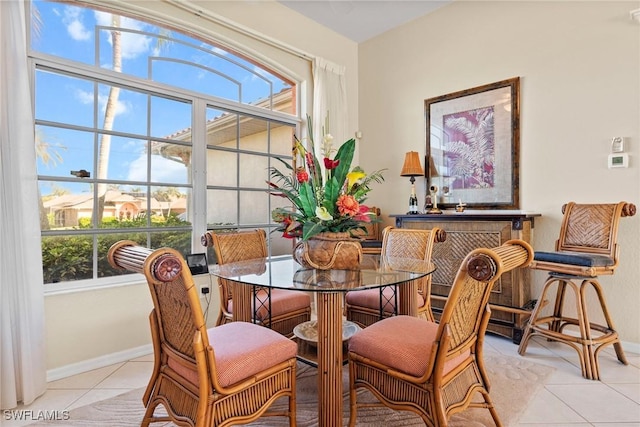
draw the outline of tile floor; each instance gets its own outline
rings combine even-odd
[[[532,401],[530,406],[520,419],[519,427],[585,427],[640,426],[640,354],[626,354],[630,365],[624,366],[618,362],[611,347],[604,350],[600,357],[600,362],[602,381],[583,380],[579,372],[577,353],[565,345],[547,342],[536,336],[529,345],[526,356],[528,360],[556,368],[549,378],[545,386]],[[40,410],[53,408],[72,409],[115,396],[133,389],[146,386],[152,367],[152,355],[106,367],[49,383],[47,392],[32,405],[18,409]],[[486,335],[485,353],[495,352],[518,357],[517,346],[507,339]],[[1,427],[20,427],[32,422],[7,420],[4,413],[0,421]]]

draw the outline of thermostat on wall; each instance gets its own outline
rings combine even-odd
[[[619,153],[614,154],[609,154],[608,157],[608,167],[611,168],[616,168],[620,167],[623,168],[627,168],[628,166],[628,154],[626,153]]]

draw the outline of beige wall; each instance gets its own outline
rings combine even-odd
[[[587,202],[627,200],[639,204],[640,90],[640,24],[629,19],[629,11],[640,7],[640,2],[591,1],[587,2],[471,2],[459,1],[359,46],[272,1],[250,2],[197,2],[200,7],[216,7],[214,12],[312,55],[346,66],[350,129],[364,132],[360,145],[360,164],[367,170],[388,168],[385,184],[377,184],[368,201],[382,208],[383,214],[406,212],[410,183],[398,176],[405,151],[425,152],[424,99],[516,76],[521,76],[521,207],[544,215],[535,222],[534,247],[551,250],[559,228],[561,204],[569,200]],[[145,284],[46,297],[47,345],[49,377],[60,377],[120,357],[149,345],[148,315],[151,305]],[[626,347],[640,352],[640,314],[636,307],[640,301],[640,217],[622,220],[620,233],[621,265],[614,277],[601,278]],[[136,1],[128,5],[152,15],[170,16],[200,34],[229,33],[202,19],[173,9],[158,1]],[[273,57],[295,75],[309,79],[310,63],[248,39],[243,41],[261,55]],[[605,164],[612,136],[627,136],[632,167],[610,171]],[[534,294],[538,293],[543,276],[536,272]],[[419,197],[424,197],[424,181],[416,181]],[[209,323],[215,320],[216,302],[210,310]],[[309,109],[312,99],[307,95],[302,101]]]
[[[414,150],[425,155],[425,99],[517,76],[521,77],[521,128],[520,183],[521,208],[543,214],[535,222],[534,249],[552,250],[560,225],[562,204],[571,200],[579,202],[615,202],[623,200],[640,204],[640,23],[630,19],[629,12],[640,7],[639,1],[616,2],[607,0],[582,2],[458,1],[431,14],[359,45],[359,122],[363,135],[360,160],[367,169],[390,168],[383,189],[372,191],[370,200],[386,214],[406,212],[410,187],[408,180],[399,176],[405,151]],[[640,242],[640,215],[620,221],[621,265],[614,276],[601,278],[610,308],[625,345],[640,351]],[[631,158],[629,169],[607,169],[610,140],[615,136],[628,137],[627,151]],[[538,295],[545,275],[536,271],[532,295]],[[424,179],[419,179],[416,183],[420,199],[425,193]]]
[[[146,283],[141,283],[92,291],[47,295],[45,299],[47,366],[49,379],[55,379],[123,360],[140,352],[150,351],[150,339],[148,315],[152,305]],[[356,132],[358,114],[357,91],[357,44],[305,18],[274,1],[247,2],[243,1],[198,2],[198,7],[208,9],[213,14],[235,22],[303,52],[346,66],[350,132]],[[114,3],[106,0],[87,0],[91,3],[105,3],[162,20],[169,21],[198,35],[219,35],[223,41],[231,39],[232,31],[210,21],[177,9],[159,0]],[[311,90],[311,61],[249,38],[235,35],[246,51],[259,57],[268,58],[283,66],[277,70],[305,82],[303,89]],[[209,311],[208,324],[215,323],[218,307],[218,293],[214,282],[212,293],[213,301]],[[312,99],[310,93],[302,96],[302,111],[311,111]],[[207,283],[208,278],[199,276],[198,283]],[[204,232],[195,230],[196,235]]]

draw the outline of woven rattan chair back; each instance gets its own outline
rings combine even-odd
[[[556,243],[556,251],[564,251],[581,252],[608,256],[614,260],[613,264],[607,268],[612,274],[618,263],[617,235],[621,217],[634,215],[636,206],[623,202],[612,204],[578,204],[571,202],[562,206],[563,218],[559,238]]]
[[[254,307],[263,307],[271,315],[255,321],[275,330],[286,336],[292,337],[294,328],[299,324],[310,320],[311,314],[311,307],[310,298],[298,291],[293,291],[264,289],[254,300]],[[219,265],[240,261],[262,258],[268,257],[266,234],[265,230],[261,229],[217,233],[212,231],[205,232],[201,240],[203,245],[214,249],[217,260]],[[233,314],[229,307],[233,297],[233,284],[226,279],[218,278],[219,291],[221,304],[221,310],[218,317],[217,325],[233,322]],[[302,297],[307,298],[309,304],[288,304],[292,309],[282,313],[272,313],[271,308],[271,295],[276,292],[281,297],[299,301]]]
[[[430,229],[410,229],[396,228],[390,226],[383,229],[383,243],[381,257],[388,257],[407,258],[428,261],[430,261],[435,244],[446,240],[446,231],[437,227]],[[425,300],[424,310],[429,312],[426,315],[429,320],[433,320],[430,307],[431,275],[428,275],[418,281],[418,290]]]
[[[242,424],[260,418],[278,396],[289,396],[290,406],[295,413],[295,351],[290,360],[269,368],[256,377],[263,376],[262,380],[246,381],[242,384],[226,387],[220,384],[214,349],[209,340],[209,334],[200,304],[197,289],[183,256],[172,248],[163,248],[154,250],[138,246],[136,242],[124,240],[116,243],[110,248],[107,259],[114,268],[144,274],[153,300],[153,308],[149,316],[154,353],[154,367],[150,381],[142,398],[147,409],[140,426],[147,427],[150,423],[171,421],[178,425],[200,427],[209,426]],[[274,415],[289,416],[291,426],[295,426],[295,414],[274,411]],[[154,416],[155,409],[160,403],[164,406],[168,415]],[[257,328],[254,324],[246,326]]]
[[[487,324],[482,325],[485,316],[492,287],[502,274],[519,267],[529,265],[533,259],[533,251],[529,245],[525,245],[520,241],[516,244],[509,240],[503,245],[490,250],[485,248],[479,248],[473,251],[466,257],[457,274],[440,318],[439,337],[445,333],[444,329],[448,327],[449,341],[448,357],[459,352],[475,347],[475,341],[483,338]]]
[[[402,258],[430,261],[435,243],[446,241],[446,232],[442,229],[435,227],[431,229],[407,229],[388,226],[382,230],[382,245],[381,258],[389,257]],[[347,319],[366,327],[379,320],[395,313],[395,298],[387,300],[383,295],[381,304],[391,304],[393,308],[386,310],[381,306],[367,306],[359,304],[355,301],[350,304],[348,296],[346,305]],[[427,320],[433,321],[434,319],[431,309],[431,274],[417,281],[417,288],[423,302],[418,308],[418,316]],[[365,291],[375,293],[379,290]],[[391,295],[397,295],[396,291]]]
[[[194,333],[198,332],[204,335],[204,344],[208,345],[206,334],[206,326],[200,305],[197,291],[192,280],[186,280],[185,268],[189,271],[181,255],[175,250],[168,248],[154,250],[138,246],[136,242],[124,240],[117,243],[109,250],[108,259],[111,265],[115,267],[144,274],[153,300],[154,312],[159,334],[163,337],[163,342],[170,350],[183,356],[191,363],[195,363],[193,344]]]
[[[618,360],[624,364],[628,364],[620,341],[607,307],[602,288],[596,277],[603,275],[613,275],[619,264],[619,249],[617,241],[620,218],[635,215],[636,209],[635,204],[624,202],[604,204],[580,204],[570,202],[562,206],[563,218],[560,233],[553,252],[536,251],[531,268],[550,272],[525,329],[519,347],[519,353],[524,355],[531,337],[537,335],[568,345],[577,351],[580,361],[582,374],[586,379],[600,379],[599,371],[598,354],[606,345],[613,344]],[[593,313],[597,305],[588,303],[587,299],[591,292],[587,292],[589,287],[595,292],[604,323],[597,323],[589,320],[588,306]],[[575,309],[565,306],[565,295],[567,290],[573,293],[575,300]],[[565,327],[577,329],[572,331],[564,331]],[[545,313],[551,309],[553,313]]]
[[[207,233],[211,238],[212,243],[216,256],[218,264],[225,264],[233,262],[267,257],[266,231],[262,229],[255,230],[219,233],[209,232]]]
[[[513,269],[527,266],[533,259],[533,251],[530,245],[521,240],[511,240],[494,249],[478,248],[469,253],[460,266],[438,324],[406,316],[398,316],[385,319],[353,336],[349,349],[351,415],[350,425],[355,426],[358,406],[368,407],[370,403],[358,404],[356,389],[361,387],[370,390],[380,403],[393,409],[417,412],[428,426],[446,426],[450,416],[469,407],[489,409],[495,424],[500,427],[501,423],[489,395],[489,381],[485,371],[482,352],[484,337],[491,313],[488,302],[492,287],[501,275]],[[401,340],[408,330],[425,338],[421,342]],[[420,374],[413,372],[416,364],[424,363],[424,370]],[[475,392],[479,392],[484,399],[481,403],[476,397]],[[358,347],[363,342],[370,345],[364,348]]]
[[[206,232],[201,239],[204,246],[213,247],[218,264],[222,265],[228,263],[252,259],[267,257],[266,234],[265,230],[260,229],[255,230],[235,232],[224,232],[218,233],[211,231]],[[216,324],[219,325],[233,321],[233,315],[229,309],[229,304],[233,297],[233,285],[226,279],[218,278],[218,287],[220,296],[221,310]]]

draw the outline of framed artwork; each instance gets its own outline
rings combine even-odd
[[[439,208],[452,208],[461,203],[472,209],[519,209],[519,77],[505,80],[425,100],[426,132],[426,147],[427,159],[425,171],[431,190],[437,190],[436,196]]]

